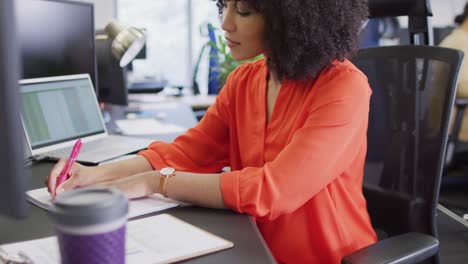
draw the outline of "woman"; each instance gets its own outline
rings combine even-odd
[[[366,77],[344,58],[355,47],[360,26],[367,14],[366,0],[303,1],[297,0],[263,0],[229,1],[217,0],[222,16],[222,27],[233,58],[237,60],[248,59],[263,53],[266,59],[242,65],[231,74],[216,101],[197,126],[178,138],[172,143],[154,142],[136,158],[92,168],[76,164],[72,167],[69,180],[57,188],[61,192],[80,186],[87,186],[101,182],[121,189],[131,198],[143,196],[158,192],[174,199],[205,207],[230,209],[253,217],[277,261],[283,263],[339,263],[342,256],[377,241],[371,225],[362,191],[363,168],[366,152],[366,136],[370,91]],[[64,164],[61,160],[50,173],[48,183],[49,191],[55,196],[55,180]],[[227,165],[232,171],[219,173]]]

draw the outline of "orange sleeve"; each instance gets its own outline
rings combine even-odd
[[[324,93],[314,97],[318,100],[310,104],[308,117],[303,127],[297,130],[289,143],[273,161],[265,163],[262,168],[248,167],[241,170],[222,174],[221,187],[225,204],[233,210],[260,218],[267,217],[270,221],[281,215],[295,211],[328,185],[348,168],[366,140],[367,120],[369,108],[370,90],[365,77],[352,71],[346,71],[340,73],[322,87],[314,87],[316,93]]]
[[[195,127],[190,129],[184,134],[176,138],[173,143],[167,143],[158,141],[151,143],[147,150],[144,150],[138,153],[145,157],[151,164],[154,169],[159,169],[166,166],[170,166],[180,171],[185,171],[202,173],[215,172],[221,171],[222,168],[228,165],[229,159],[228,155],[229,125],[229,88],[234,74],[230,75],[226,84],[217,96],[215,104],[210,107],[205,115]]]

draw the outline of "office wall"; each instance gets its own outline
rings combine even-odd
[[[116,0],[79,0],[77,1],[85,2],[89,2],[94,3],[95,11],[95,23],[96,29],[103,29],[107,23],[116,17],[117,10],[116,9]]]
[[[463,11],[464,6],[467,2],[467,0],[432,0],[432,9],[434,14],[433,21],[433,25],[437,27],[445,27],[443,26],[453,25],[453,21],[455,16],[461,14]]]
[[[453,20],[455,16],[461,14],[465,5],[467,2],[467,0],[432,0],[431,3],[432,10],[433,12],[432,23],[434,27],[444,27],[449,26],[454,24]],[[407,27],[407,18],[400,18],[400,22],[403,27]]]

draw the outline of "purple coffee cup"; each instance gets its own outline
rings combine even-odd
[[[72,264],[78,263],[97,264],[116,264],[125,263],[125,238],[128,207],[128,201],[124,194],[117,189],[101,188],[92,187],[76,189],[62,194],[56,197],[53,207],[51,211],[51,216],[55,225],[60,249],[61,263]]]

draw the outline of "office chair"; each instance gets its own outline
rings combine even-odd
[[[465,151],[457,154],[458,147],[460,142],[459,138],[463,122],[465,111],[468,104],[468,99],[460,98],[455,100],[455,105],[456,111],[452,129],[449,139],[447,150],[446,165],[445,174],[449,173],[456,170],[468,170],[468,152]]]
[[[426,260],[430,263],[438,263],[438,243],[435,217],[442,171],[444,165],[450,115],[454,100],[457,80],[463,56],[461,52],[445,48],[425,46],[391,46],[361,49],[352,62],[367,75],[373,93],[370,104],[368,135],[368,150],[364,172],[364,185],[363,189],[372,223],[377,232],[380,241],[344,257],[341,263],[416,263]]]
[[[454,185],[452,186],[467,185],[468,183],[468,150],[460,151],[460,134],[465,114],[465,111],[468,105],[468,99],[462,98],[457,98],[455,101],[455,116],[454,116],[452,129],[450,133],[445,164],[444,175],[442,181],[443,186],[447,186]],[[444,205],[461,209],[465,211],[468,210],[468,205],[446,200],[443,201]]]
[[[217,94],[219,89],[218,75],[219,73],[219,65],[218,50],[212,45],[216,45],[217,42],[215,33],[215,29],[212,24],[208,23],[206,24],[207,30],[207,34],[209,38],[209,41],[203,45],[198,57],[195,67],[193,76],[192,85],[193,93],[196,95],[200,94],[199,85],[197,81],[199,66],[207,48],[209,49],[209,58],[208,81],[208,94]]]
[[[209,71],[208,82],[209,80],[208,87],[208,94],[218,94],[219,88],[220,85],[218,80],[219,70],[220,65],[219,64],[218,50],[214,47],[210,45],[209,58]],[[216,39],[215,29],[212,24],[208,23],[207,28],[208,26],[208,33],[211,44],[212,42],[215,46],[217,42]]]
[[[368,153],[365,168],[364,191],[368,204],[369,215],[381,241],[343,257],[342,263],[416,263],[424,260],[434,263],[438,263],[438,246],[435,218],[441,174],[444,163],[448,123],[454,96],[455,86],[462,57],[457,51],[421,46],[402,46],[398,47],[382,47],[360,50],[354,62],[368,76],[373,92],[370,109],[368,137]],[[429,0],[369,0],[370,18],[408,16],[408,25],[409,41],[412,45],[431,45],[433,41],[432,27],[428,18],[432,13]]]
[[[199,67],[202,59],[207,49],[209,50],[209,57],[208,80],[208,94],[217,94],[219,90],[220,86],[218,79],[219,71],[219,65],[218,50],[212,45],[216,45],[217,41],[216,40],[215,29],[212,24],[208,23],[206,24],[209,41],[203,45],[198,57],[193,74],[192,85],[193,94],[196,95],[200,94],[199,84],[197,80]],[[201,120],[207,110],[198,110],[194,112],[197,120]]]

